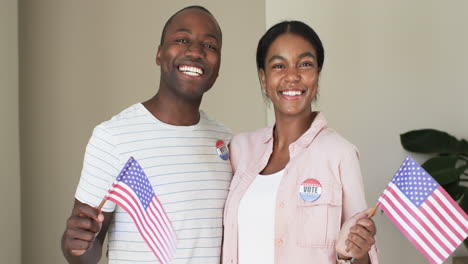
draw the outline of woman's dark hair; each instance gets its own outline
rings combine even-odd
[[[283,21],[271,27],[262,37],[259,41],[257,48],[256,56],[257,70],[265,69],[265,61],[268,50],[272,43],[281,35],[286,33],[290,33],[295,34],[303,38],[309,42],[314,48],[317,54],[318,71],[320,72],[322,68],[324,60],[324,51],[321,40],[314,30],[306,24],[302,22],[298,21]]]

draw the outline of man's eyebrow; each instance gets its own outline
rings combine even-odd
[[[182,28],[179,29],[175,32],[186,32],[191,34],[192,32],[190,29]]]
[[[312,57],[315,61],[316,59],[316,57],[313,53],[309,52],[305,52],[301,54],[297,57],[300,59],[304,58],[305,57]]]
[[[215,39],[218,42],[220,42],[218,37],[214,34],[208,33],[203,36],[211,38]],[[191,34],[192,34],[192,30],[185,28],[181,28],[175,31],[178,32],[185,32]]]
[[[209,33],[204,35],[207,37],[212,38],[219,42],[219,39],[216,35]]]
[[[269,63],[274,60],[285,60],[285,58],[279,55],[275,55],[271,57],[268,61],[268,63]]]

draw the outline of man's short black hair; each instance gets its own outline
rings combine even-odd
[[[210,11],[204,7],[202,6],[197,5],[193,5],[191,6],[190,6],[183,8],[175,13],[168,19],[163,28],[163,30],[161,36],[160,45],[162,45],[164,40],[167,29],[167,28],[172,21],[175,16],[181,12],[186,10],[189,9],[198,9],[208,13],[210,15],[214,18],[214,17]],[[220,33],[222,37],[222,34],[221,30],[218,24],[218,28],[220,32]],[[215,20],[216,24],[217,24],[216,18]]]

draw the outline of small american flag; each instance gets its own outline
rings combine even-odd
[[[126,211],[132,218],[135,223],[138,230],[161,264],[170,264],[176,250],[176,235],[173,226],[156,195],[146,175],[137,161],[132,156],[124,166],[105,199],[109,200],[114,202]]]
[[[468,216],[436,181],[416,162],[411,157],[407,157],[395,175],[382,195],[379,199],[379,205],[392,221],[400,230],[429,261],[431,263],[441,263],[446,260],[449,256],[464,240],[468,234]]]

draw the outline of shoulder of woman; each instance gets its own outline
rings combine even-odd
[[[264,128],[263,128],[247,132],[244,132],[234,135],[231,142],[231,145],[247,143],[249,144],[257,142],[261,142],[266,141],[270,136],[271,138],[271,127],[266,127]]]
[[[357,147],[335,130],[327,127],[322,132],[320,136],[320,140],[331,147],[335,147],[339,149],[350,151],[354,151],[356,152],[358,151]]]

